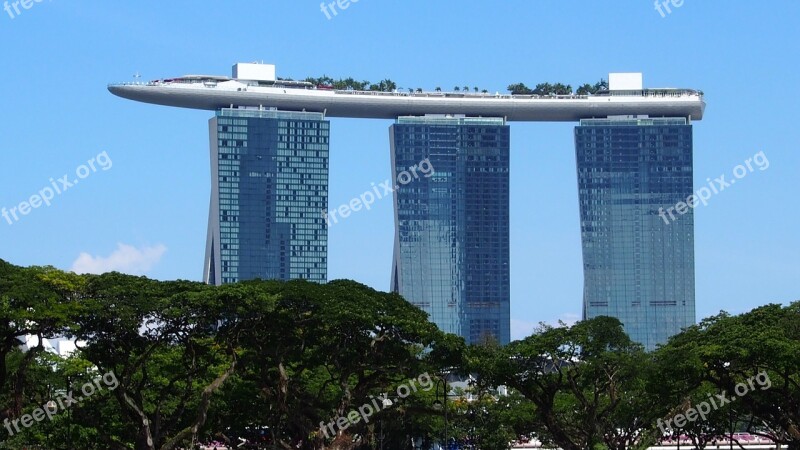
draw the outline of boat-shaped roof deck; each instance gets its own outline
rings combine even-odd
[[[276,79],[270,80],[243,80],[229,77],[204,75],[188,75],[182,77],[156,80],[146,83],[118,83],[109,85],[108,90],[115,95],[131,100],[167,106],[211,110],[234,107],[275,108],[279,110],[317,112],[333,117],[393,119],[402,116],[419,116],[429,114],[443,114],[479,117],[502,117],[510,121],[577,121],[584,119],[617,116],[685,117],[691,120],[702,120],[705,104],[702,91],[675,88],[610,90],[591,95],[517,95],[483,92],[421,92],[337,90],[330,86],[316,86],[309,82]]]

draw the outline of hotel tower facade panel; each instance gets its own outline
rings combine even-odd
[[[444,331],[463,336],[468,342],[477,343],[489,338],[505,345],[510,339],[509,208],[509,128],[501,118],[400,117],[390,129],[392,171],[395,176],[428,158],[435,172],[430,178],[421,177],[397,188],[394,193],[395,213],[395,240],[391,289],[428,313],[431,320]]]
[[[583,317],[587,319],[603,315],[619,318],[631,338],[651,350],[682,329],[695,323],[694,236],[693,209],[673,221],[661,213],[693,194],[693,156],[692,127],[684,117],[658,119],[590,119],[581,121],[575,132],[584,273],[584,294]]]
[[[328,200],[329,122],[319,113],[284,112],[272,110],[222,109],[210,121],[212,191],[204,273],[206,283],[217,285],[255,279],[305,279],[317,282],[327,282],[327,227],[321,212],[326,209]]]

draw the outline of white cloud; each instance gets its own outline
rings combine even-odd
[[[512,341],[524,339],[532,334],[534,330],[538,325],[537,323],[514,319],[511,319],[511,339]]]
[[[117,249],[109,257],[93,256],[82,252],[72,265],[71,271],[81,274],[100,274],[114,271],[134,275],[143,275],[159,263],[167,248],[162,244],[154,246],[144,246],[139,248],[119,242]]]
[[[512,319],[511,322],[511,340],[521,340],[533,334],[536,328],[538,328],[540,324],[539,322],[531,322],[522,320]],[[566,313],[554,320],[545,321],[545,323],[554,327],[559,326],[559,321],[563,321],[567,326],[571,326],[580,320],[580,315],[573,313]]]

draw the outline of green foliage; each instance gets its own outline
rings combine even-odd
[[[473,443],[477,448],[489,450],[505,450],[510,448],[510,443],[520,436],[529,434],[534,431],[535,415],[535,407],[533,403],[513,390],[509,396],[500,395],[496,390],[485,387],[476,386],[467,390],[473,401],[458,400],[453,406],[451,412],[453,419],[451,435],[457,440],[464,443]]]
[[[538,83],[534,89],[529,88],[523,83],[510,84],[507,89],[514,95],[533,95],[544,96],[569,95],[573,95],[573,89],[571,85],[565,85],[561,83]],[[578,95],[592,95],[608,89],[608,84],[606,80],[602,79],[593,85],[589,84],[585,84],[579,87],[575,93]]]
[[[573,91],[571,86],[560,83],[553,84],[547,83],[543,83],[537,84],[535,88],[533,89],[528,88],[524,83],[518,83],[507,86],[512,95],[536,95],[541,96],[564,95],[571,95]]]
[[[523,83],[510,84],[507,89],[511,92],[512,95],[533,95],[533,90],[529,88]]]
[[[0,420],[14,420],[71,391],[76,391],[100,374],[113,373],[119,384],[115,389],[103,389],[52,417],[0,440],[0,449],[38,445],[47,448],[167,450],[214,438],[235,443],[238,437],[265,432],[262,447],[314,449],[333,448],[406,448],[413,438],[426,449],[441,441],[445,427],[444,412],[432,407],[442,394],[434,383],[444,373],[472,379],[465,390],[451,388],[446,410],[448,440],[483,449],[508,449],[511,441],[529,437],[566,449],[644,449],[671,435],[688,435],[698,449],[706,447],[717,437],[741,431],[770,436],[791,450],[800,449],[800,306],[767,305],[736,317],[722,313],[686,330],[654,352],[646,353],[628,338],[618,320],[604,316],[569,326],[541,326],[532,336],[503,347],[491,341],[468,347],[460,337],[441,333],[421,311],[395,294],[382,293],[351,281],[336,281],[323,285],[306,282],[254,281],[219,287],[184,281],[161,282],[114,273],[99,276],[65,273],[49,267],[19,268],[0,260]],[[320,424],[338,420],[386,393],[393,404],[353,425],[333,439],[320,432]],[[65,360],[47,352],[42,344],[22,352],[19,339],[32,335],[42,340],[65,336],[82,341],[80,350]],[[722,391],[737,400],[706,412],[701,420],[675,421],[677,414],[686,415]],[[428,389],[418,389],[403,398],[397,389],[424,374],[432,376]],[[562,92],[570,86],[544,84],[536,86],[536,92]],[[500,386],[507,386],[509,395],[500,395]],[[665,435],[659,425],[671,423]]]
[[[589,84],[585,84],[579,87],[577,91],[577,95],[592,95],[602,91],[608,90],[608,83],[605,79],[601,79],[601,80],[593,85]]]
[[[515,342],[499,351],[478,349],[472,359],[472,363],[484,377],[483,382],[492,385],[507,385],[535,404],[534,421],[539,424],[539,439],[566,449],[586,449],[602,443],[611,448],[622,448],[637,439],[643,428],[638,415],[625,413],[636,408],[632,403],[642,393],[641,370],[647,363],[647,358],[640,346],[631,342],[617,319],[601,317],[569,326],[554,327],[543,326],[533,335],[524,340]]]
[[[279,300],[268,306],[247,307],[249,314],[238,313],[240,338],[247,343],[241,355],[242,370],[236,375],[239,386],[251,385],[260,396],[247,403],[253,408],[246,412],[238,404],[231,413],[247,415],[250,421],[270,427],[276,440],[290,442],[293,436],[307,436],[319,429],[319,423],[339,416],[356,402],[363,401],[372,388],[384,385],[394,376],[402,376],[416,369],[417,357],[422,347],[432,344],[436,331],[420,311],[395,296],[377,293],[353,282],[333,282],[326,286],[302,282],[279,283],[249,282],[238,286],[269,293]]]
[[[351,77],[335,79],[325,75],[321,77],[309,77],[304,80],[316,86],[330,86],[337,90],[373,91],[378,92],[393,92],[398,89],[397,84],[388,78],[376,83],[368,81],[357,81]],[[573,95],[573,86],[560,83],[538,83],[535,88],[529,88],[523,83],[516,83],[508,86],[508,91],[513,95],[535,95],[542,96]],[[579,95],[592,95],[608,89],[608,83],[604,78],[594,84],[585,84],[579,87],[575,93]],[[453,92],[468,92],[472,89],[474,93],[488,93],[488,90],[467,86],[454,86]],[[409,93],[423,93],[423,88],[408,88]],[[442,92],[442,87],[436,87],[435,92]]]
[[[770,437],[790,448],[800,448],[800,361],[797,357],[800,352],[800,301],[787,307],[767,305],[738,316],[731,316],[725,313],[709,318],[671,339],[667,345],[656,352],[657,363],[672,387],[663,393],[674,401],[682,397],[684,401],[683,411],[708,399],[709,395],[724,392],[736,400],[717,409],[701,424],[689,423],[689,433],[701,426],[701,431],[722,436],[735,431],[744,431]]]
[[[427,320],[426,314],[397,295],[381,293],[351,281],[335,281],[325,285],[303,282],[256,281],[219,287],[184,281],[162,282],[114,273],[99,276],[66,274],[50,268],[19,269],[0,260],[0,304],[5,342],[2,377],[8,388],[3,390],[3,420],[33,411],[58,392],[66,392],[88,381],[92,374],[114,373],[119,382],[118,388],[100,393],[48,421],[42,422],[4,441],[8,445],[77,445],[89,449],[169,449],[210,438],[233,439],[257,428],[270,430],[272,442],[285,447],[303,442],[306,447],[326,445],[318,430],[320,422],[333,420],[407,379],[459,362],[464,346],[462,338],[445,335]],[[17,338],[33,333],[45,339],[65,335],[85,343],[75,358],[62,361],[45,352],[43,347],[22,354]],[[365,426],[363,433],[375,432]]]
[[[334,79],[326,75],[318,78],[312,77],[307,77],[304,81],[311,83],[316,86],[330,86],[337,90],[350,90],[367,91],[394,92],[397,88],[396,83],[389,79],[385,79],[376,84],[369,81],[358,81],[350,77],[342,79]]]
[[[36,377],[32,372],[45,356],[44,339],[65,333],[71,324],[70,318],[79,311],[74,290],[80,288],[80,280],[72,275],[59,273],[55,269],[38,267],[26,268],[19,268],[0,260],[0,420],[21,415],[31,395],[28,388]],[[20,343],[28,335],[35,336],[38,345],[23,355],[19,350]]]

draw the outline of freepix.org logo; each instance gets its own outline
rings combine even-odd
[[[13,420],[6,418],[3,424],[10,437],[46,419],[51,421],[60,411],[64,411],[76,404],[80,406],[81,402],[106,389],[110,391],[114,390],[119,386],[119,382],[114,372],[109,372],[101,376],[98,376],[83,385],[80,390],[83,396],[77,394],[73,391],[62,393],[53,400],[51,400],[41,407],[33,410],[30,414],[26,414],[19,418]]]
[[[321,12],[330,20],[339,14],[337,8],[342,11],[348,9],[351,5],[351,3],[358,3],[359,0],[337,0],[326,3],[324,0],[320,5]]]
[[[666,18],[667,15],[672,13],[671,6],[675,8],[679,8],[683,6],[685,0],[655,0],[654,4],[656,11],[660,14],[662,18]]]
[[[707,178],[708,185],[704,186],[697,190],[695,194],[690,195],[687,199],[667,208],[659,207],[658,214],[664,221],[668,225],[700,204],[706,206],[713,195],[718,194],[734,185],[737,181],[743,179],[749,174],[755,172],[755,168],[765,172],[769,167],[770,163],[764,151],[760,152],[749,158],[742,164],[736,166],[733,170],[733,178],[725,180],[727,175],[723,174],[713,180]],[[678,214],[677,218],[674,213]]]
[[[728,397],[728,393],[724,391],[713,395],[709,393],[707,399],[697,403],[683,413],[679,413],[665,421],[659,418],[657,424],[663,435],[667,435],[674,427],[679,429],[684,427],[690,422],[695,422],[698,418],[702,420],[706,420],[707,415],[726,405],[731,404],[736,401],[738,397],[743,397],[749,393],[756,390],[756,383],[762,391],[772,388],[772,383],[766,371],[762,371],[756,375],[751,377],[735,386],[734,390],[737,397]]]
[[[70,181],[70,176],[66,174],[57,179],[49,178],[50,185],[43,188],[37,193],[31,196],[26,200],[21,202],[17,205],[9,208],[5,207],[0,207],[0,215],[6,221],[8,225],[13,225],[21,220],[21,216],[26,216],[43,205],[50,207],[56,195],[61,195],[68,190],[76,186],[80,181],[89,177],[92,173],[96,173],[99,170],[106,171],[112,168],[113,162],[105,150],[84,164],[79,166],[75,170],[75,178]]]
[[[23,10],[30,10],[35,3],[41,3],[45,0],[16,0],[12,1],[4,1],[3,8],[7,13],[11,19],[13,19],[22,14]]]
[[[329,228],[338,222],[337,214],[343,219],[349,217],[352,213],[360,211],[362,208],[369,210],[376,200],[380,200],[391,195],[399,188],[419,179],[421,175],[428,179],[435,174],[435,169],[428,158],[427,158],[399,173],[396,177],[396,182],[393,187],[390,178],[379,184],[372,183],[372,190],[365,192],[358,197],[353,198],[350,202],[341,205],[337,208],[327,211],[323,210],[322,215],[325,220]]]
[[[395,404],[389,398],[386,393],[382,396],[376,397],[372,396],[370,402],[364,404],[356,410],[352,410],[346,415],[341,416],[333,420],[326,424],[323,422],[320,423],[320,434],[329,439],[337,436],[337,434],[362,421],[367,425],[370,421],[370,417],[384,409],[391,407]],[[430,375],[426,372],[418,376],[418,379],[411,379],[408,383],[399,385],[396,391],[397,395],[397,399],[404,399],[420,390],[426,391],[430,391],[435,385]]]

